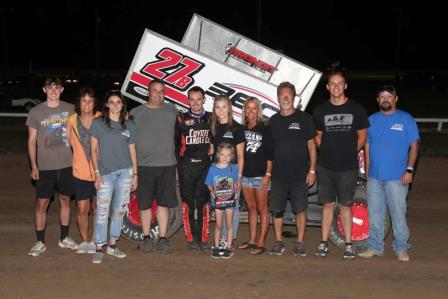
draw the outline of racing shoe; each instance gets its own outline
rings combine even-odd
[[[32,247],[28,253],[29,256],[37,257],[38,256],[47,250],[46,249],[45,243],[41,242],[42,241],[37,241],[33,247]]]
[[[270,256],[271,255],[281,256],[285,250],[285,247],[283,241],[275,241],[274,245],[271,250],[270,252]]]
[[[318,247],[314,254],[318,257],[325,257],[329,254],[329,250],[328,246],[326,242],[321,242]]]
[[[352,244],[345,244],[345,246],[343,258],[345,260],[354,260],[356,257],[355,251]]]
[[[193,241],[191,242],[187,242],[187,250],[190,251],[196,251],[197,249],[197,244]]]
[[[71,237],[68,236],[63,239],[64,240],[59,240],[58,245],[61,248],[68,248],[72,250],[76,250],[78,249],[78,245],[76,243]]]
[[[305,249],[304,244],[302,242],[294,241],[294,250],[293,255],[296,256],[300,256],[305,257],[307,255]]]

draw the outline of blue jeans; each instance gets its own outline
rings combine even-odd
[[[132,168],[123,169],[117,170],[109,174],[101,176],[103,181],[97,192],[97,202],[95,228],[95,242],[98,247],[107,244],[109,213],[110,207],[112,206],[110,225],[110,239],[115,240],[119,240],[124,216],[128,209],[131,188],[132,174]]]
[[[408,248],[409,234],[406,217],[407,208],[407,204],[406,200],[408,192],[409,185],[403,185],[400,180],[386,181],[374,179],[369,177],[367,184],[367,192],[369,219],[369,232],[370,236],[368,240],[368,248],[380,254],[384,252],[384,223],[386,211],[388,207],[391,216],[393,233],[393,240],[392,247],[395,252],[399,251],[403,251],[407,252]]]

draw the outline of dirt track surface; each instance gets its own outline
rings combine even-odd
[[[320,228],[309,227],[305,239],[308,257],[292,257],[292,240],[286,239],[287,250],[282,257],[274,257],[267,254],[259,256],[249,256],[247,252],[239,250],[231,260],[216,260],[199,252],[186,252],[182,231],[178,232],[171,241],[175,251],[167,256],[161,253],[144,254],[136,250],[136,244],[123,240],[118,244],[129,256],[122,261],[107,255],[101,265],[90,264],[91,255],[82,255],[57,247],[57,239],[59,235],[58,205],[55,201],[50,207],[46,237],[47,250],[41,257],[33,258],[25,255],[35,241],[33,224],[34,214],[34,188],[30,183],[26,155],[4,154],[0,156],[0,200],[1,204],[0,213],[0,298],[225,298],[381,298],[448,298],[448,233],[447,158],[421,158],[413,187],[410,193],[408,217],[411,234],[412,246],[410,263],[399,263],[391,252],[391,236],[387,239],[385,256],[371,260],[358,259],[351,262],[343,261],[341,251],[334,246],[330,246],[331,254],[326,258],[315,258],[313,252],[320,241]],[[248,225],[241,225],[238,242],[247,240]],[[77,241],[81,240],[72,216],[71,236]],[[268,237],[268,247],[272,245],[273,231],[272,227]]]

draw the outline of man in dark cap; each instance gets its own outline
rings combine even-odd
[[[398,99],[396,89],[389,84],[379,87],[377,99],[380,111],[370,116],[369,120],[371,125],[368,131],[368,140],[366,145],[367,187],[367,195],[369,211],[369,232],[368,249],[358,255],[363,258],[370,258],[383,255],[384,245],[384,220],[387,207],[391,215],[394,239],[392,245],[394,251],[399,261],[406,262],[410,260],[408,253],[409,243],[409,232],[406,219],[407,204],[406,200],[410,183],[412,183],[415,163],[417,159],[419,146],[419,134],[415,119],[409,114],[396,108],[396,104]]]

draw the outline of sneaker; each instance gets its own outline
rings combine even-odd
[[[285,250],[285,245],[284,247],[283,241],[275,241],[274,245],[271,250],[270,253],[272,255],[274,255],[281,256]]]
[[[45,243],[41,242],[42,241],[37,241],[34,245],[30,250],[28,253],[29,256],[37,257],[38,256],[44,252],[45,252],[46,248]]]
[[[211,257],[214,258],[219,258],[221,257],[219,248],[216,248],[216,247],[212,249],[211,253]]]
[[[88,247],[90,243],[85,241],[81,243],[80,243],[77,250],[76,249],[76,253],[82,254],[86,254],[88,249]]]
[[[194,242],[187,242],[187,250],[190,251],[196,251],[197,249],[197,244]]]
[[[368,249],[364,251],[359,253],[358,254],[359,257],[367,259],[371,259],[376,256],[383,256],[383,253],[380,253],[370,249]]]
[[[405,251],[398,251],[396,254],[398,261],[405,262],[409,262],[410,260],[410,258],[407,252]]]
[[[92,259],[92,263],[94,264],[98,264],[102,263],[102,262],[104,255],[101,251],[96,251],[93,256]]]
[[[352,260],[356,259],[356,255],[355,251],[353,247],[354,246],[350,244],[346,244],[345,246],[343,258],[345,260]]]
[[[160,237],[157,244],[158,250],[163,252],[165,253],[169,253],[173,250],[172,249],[169,243],[169,239],[165,237]]]
[[[318,247],[314,254],[318,257],[326,257],[329,253],[329,249],[327,243],[323,242],[321,242]]]
[[[71,237],[68,236],[63,239],[64,240],[59,240],[58,245],[61,248],[68,248],[72,250],[76,250],[78,249],[78,245],[76,243]]]
[[[294,251],[293,255],[295,256],[299,256],[305,257],[307,255],[305,249],[305,248],[302,242],[294,241]]]
[[[221,258],[228,259],[232,257],[234,253],[232,249],[228,248],[225,248],[223,251],[222,256],[221,254]]]
[[[118,247],[113,248],[109,246],[107,246],[107,248],[106,253],[110,255],[114,256],[118,258],[124,258],[128,255],[127,254],[117,248]]]
[[[89,254],[94,254],[96,251],[96,246],[94,242],[92,241],[88,243],[87,252]]]
[[[148,253],[153,251],[153,240],[149,237],[145,237],[142,242],[141,247],[140,247],[143,252]]]
[[[223,249],[225,249],[227,246],[227,240],[224,238],[220,238],[218,245],[218,248]]]

